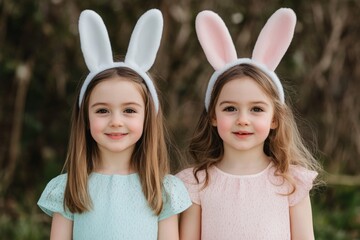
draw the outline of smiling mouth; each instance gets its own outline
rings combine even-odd
[[[106,133],[106,135],[111,136],[122,136],[128,134],[126,133]]]
[[[250,132],[232,132],[236,135],[243,136],[248,136],[254,134]]]
[[[105,135],[112,139],[120,139],[128,134],[129,133],[106,133]]]

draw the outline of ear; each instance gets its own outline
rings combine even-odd
[[[86,10],[81,13],[79,20],[79,32],[81,45],[81,49],[83,53],[84,59],[87,66],[90,71],[91,72],[95,71],[102,66],[112,64],[113,60],[111,46],[107,30],[103,21],[98,14],[91,10]]]
[[[141,69],[146,72],[151,68],[155,61],[156,55],[158,51],[160,45],[162,33],[163,25],[163,20],[162,15],[160,11],[156,9],[151,9],[142,15],[138,21],[135,27],[131,36],[129,45],[127,53],[124,62],[130,65],[135,66]]]
[[[211,125],[215,127],[217,127],[217,121],[216,116],[213,116],[211,119]]]
[[[214,127],[217,127],[217,120],[216,119],[212,119],[211,125]]]
[[[225,24],[221,18],[215,13],[211,11],[202,11],[197,15],[196,22],[196,32],[200,43],[202,47],[209,62],[215,70],[221,69],[224,65],[237,59],[236,49],[232,40],[229,32]]]
[[[274,71],[280,62],[285,53],[288,48],[293,37],[295,27],[296,23],[296,16],[292,9],[286,8],[282,8],[278,10],[270,17],[260,33],[254,48],[252,56],[252,59],[259,63],[264,64],[269,70]]]
[[[276,129],[278,126],[278,120],[273,117],[270,127],[270,129]]]

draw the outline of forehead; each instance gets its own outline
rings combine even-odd
[[[265,102],[271,104],[272,102],[269,95],[265,91],[255,80],[249,77],[245,76],[244,77],[236,78],[226,83],[223,87],[220,93],[219,97],[218,102],[223,101],[236,101],[257,102]]]
[[[112,102],[133,101],[140,102],[144,103],[144,99],[143,92],[141,87],[138,83],[123,77],[118,76],[114,77],[107,78],[98,83],[91,92],[89,102],[92,103],[95,101]]]

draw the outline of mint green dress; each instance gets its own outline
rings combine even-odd
[[[192,204],[187,191],[181,180],[174,176],[168,174],[164,179],[164,206],[162,211],[159,216],[155,215],[149,206],[143,194],[138,174],[122,175],[105,175],[97,173],[92,173],[89,177],[89,191],[92,201],[93,207],[90,211],[80,214],[70,212],[63,207],[64,192],[66,184],[67,174],[60,175],[50,181],[43,192],[38,202],[39,207],[47,214],[51,217],[55,213],[59,213],[66,218],[73,221],[73,240],[107,239],[152,240],[156,240],[158,231],[158,222],[169,217],[182,212],[188,208]]]

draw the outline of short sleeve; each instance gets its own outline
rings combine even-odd
[[[169,217],[180,213],[184,211],[191,206],[192,202],[191,201],[188,193],[184,185],[181,181],[181,180],[176,177],[171,175],[167,175],[164,179],[164,195],[163,200],[164,198],[164,204],[163,209],[161,212],[159,216],[159,221],[160,221]]]
[[[309,193],[313,186],[313,182],[316,177],[318,174],[317,172],[309,170],[300,166],[291,166],[290,168],[290,172],[292,175],[295,181],[296,189],[294,193],[290,195],[289,196],[289,206],[294,206],[304,199]]]
[[[187,168],[189,169],[185,169],[177,174],[175,175],[182,180],[186,187],[190,196],[192,202],[197,203],[195,204],[201,205],[200,202],[199,187],[200,189],[199,184],[195,178],[193,172],[193,168]]]
[[[53,179],[48,183],[39,200],[37,204],[46,214],[52,217],[54,213],[58,213],[70,220],[73,220],[73,214],[67,210],[64,209],[64,205],[63,203],[64,199],[64,195],[67,177],[67,175],[66,174],[62,174]]]

